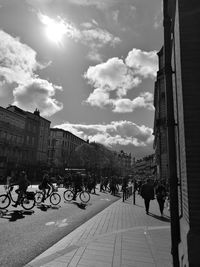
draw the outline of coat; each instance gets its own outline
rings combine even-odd
[[[141,194],[142,198],[146,199],[150,199],[153,200],[154,198],[154,189],[153,185],[146,183],[143,185],[142,184],[141,190]]]

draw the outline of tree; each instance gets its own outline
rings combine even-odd
[[[72,165],[72,161],[74,166],[84,168],[91,171],[101,173],[107,171],[110,175],[113,171],[116,173],[119,166],[118,160],[116,156],[116,152],[114,152],[110,150],[103,145],[95,142],[91,142],[93,143],[88,143],[82,144],[75,149],[71,156],[70,160],[71,164],[69,165]]]

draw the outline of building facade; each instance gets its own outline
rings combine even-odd
[[[50,130],[50,126],[51,122],[48,120],[40,116],[40,114],[39,110],[36,109],[34,112],[34,115],[38,117],[39,123],[38,143],[37,146],[37,153],[36,157],[37,163],[38,165],[43,166],[47,165],[48,161],[48,152],[49,144]]]
[[[5,176],[8,168],[10,169],[15,168],[23,162],[24,148],[23,146],[24,142],[25,127],[26,123],[26,118],[25,114],[23,114],[15,113],[9,110],[2,107],[0,107],[0,176]]]
[[[133,169],[134,177],[135,179],[144,180],[147,178],[150,178],[155,179],[156,177],[156,167],[155,154],[151,154],[151,155],[144,157],[141,159],[139,159],[134,162]]]
[[[159,70],[158,70],[157,74],[157,78],[155,83],[154,92],[154,105],[155,109],[154,124],[154,133],[153,133],[155,137],[153,146],[155,151],[155,159],[157,167],[157,179],[161,180],[162,179],[168,182],[167,167],[167,138],[166,125],[167,121],[166,114],[166,98],[164,80],[164,66],[163,47],[158,53]]]
[[[200,181],[199,177],[200,169],[200,126],[200,109],[199,100],[200,96],[199,83],[200,55],[200,19],[199,12],[200,6],[199,1],[173,0],[163,0],[164,34],[164,43],[163,47],[164,63],[164,82],[166,102],[166,110],[167,156],[168,176],[170,187],[171,232],[172,248],[173,266],[177,267],[181,266],[186,267],[196,267],[200,266],[199,248],[200,238]]]
[[[33,169],[39,168],[41,164],[47,165],[48,147],[49,131],[51,122],[40,116],[38,109],[33,113],[23,110],[13,105],[11,105],[6,108],[0,107],[0,170],[1,174],[0,175],[5,176],[8,170],[13,170],[23,168],[30,170],[30,174],[33,174]]]
[[[127,153],[122,150],[118,153],[118,159],[120,170],[122,176],[128,175],[131,171],[132,163],[132,158],[131,153]]]
[[[66,131],[62,129],[55,128],[51,128],[50,131],[49,145],[48,152],[48,164],[53,167],[63,169],[69,167],[71,156],[76,147],[84,143],[86,143],[86,141],[76,136],[70,132]]]

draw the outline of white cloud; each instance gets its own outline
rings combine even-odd
[[[155,51],[149,52],[142,51],[137,49],[133,49],[128,55],[124,62],[122,59],[117,58],[111,58],[106,61],[95,66],[90,66],[87,71],[83,76],[94,89],[85,102],[92,106],[97,106],[101,108],[107,106],[111,106],[113,112],[123,113],[127,112],[131,112],[137,108],[146,108],[150,110],[154,110],[153,105],[153,96],[151,93],[147,92],[142,93],[134,99],[125,98],[129,90],[132,90],[140,84],[144,78],[153,77],[155,72],[156,64],[154,64],[156,53]]]
[[[82,41],[88,43],[92,41],[97,43],[95,44],[98,45],[100,47],[105,46],[103,45],[108,44],[112,46],[113,46],[120,42],[120,40],[118,37],[114,37],[112,34],[107,31],[103,30],[99,28],[92,28],[94,29],[90,29],[84,30],[81,32],[82,36],[81,35]]]
[[[60,103],[55,99],[53,98],[57,89],[61,89],[61,87],[54,85],[46,80],[43,80],[38,77],[35,72],[39,69],[41,69],[47,66],[43,65],[38,62],[36,58],[37,54],[34,50],[27,45],[20,42],[19,38],[15,38],[8,34],[3,31],[0,31],[0,79],[2,84],[1,89],[7,88],[6,84],[13,84],[14,89],[13,92],[14,100],[14,104],[29,111],[34,111],[37,107],[43,116],[51,116],[56,112],[62,109],[62,103]]]
[[[85,22],[81,23],[81,26],[84,28],[89,29],[93,27],[93,24],[90,22]]]
[[[34,70],[45,67],[42,64],[38,63],[36,59],[36,52],[31,48],[25,44],[21,43],[19,39],[17,38],[13,38],[12,36],[1,30],[0,31],[0,75],[3,76],[6,81],[11,83],[14,82],[19,83],[23,83],[28,79],[34,75]]]
[[[86,140],[88,139],[91,143],[93,141],[101,143],[109,147],[113,147],[116,145],[126,146],[131,145],[135,147],[145,147],[152,144],[153,140],[152,129],[143,125],[140,126],[130,121],[113,121],[108,124],[94,124],[90,125],[82,124],[72,124],[68,122],[64,123],[60,125],[56,125],[55,128],[61,128],[65,130],[69,131],[83,139]]]
[[[14,89],[13,93],[14,97],[14,102],[13,104],[22,108],[23,109],[33,111],[37,108],[40,110],[42,116],[50,116],[62,109],[63,107],[62,103],[59,102],[54,98],[56,90],[62,90],[62,88],[54,85],[45,80],[44,80],[37,78],[32,80],[31,80],[25,85],[20,85]]]
[[[139,96],[132,100],[125,98],[114,100],[113,99],[113,103],[114,109],[113,107],[113,112],[120,113],[124,113],[133,112],[136,108],[141,107],[146,108],[150,110],[154,110],[153,101],[153,94],[152,94],[149,92],[144,92],[146,93],[141,93]]]
[[[158,69],[158,62],[157,51],[151,51],[149,52],[143,51],[139,49],[134,48],[133,50],[129,52],[127,57],[125,61],[127,65],[128,66],[133,69],[135,73],[144,77],[144,78],[151,77],[155,77]]]
[[[108,8],[118,3],[123,1],[123,2],[126,0],[67,0],[73,4],[74,4],[82,6],[94,6],[99,9],[102,9],[103,10]]]
[[[90,66],[84,76],[93,87],[94,85],[94,91],[98,89],[98,92],[110,93],[111,91],[115,91],[117,96],[120,97],[124,95],[126,95],[127,91],[135,87],[140,83],[140,79],[138,77],[134,76],[134,74],[131,69],[127,67],[124,63],[122,59],[116,58],[112,58],[107,61],[107,62],[99,64],[95,66]]]
[[[102,108],[107,105],[111,103],[109,97],[109,93],[100,89],[95,89],[92,94],[90,94],[88,98],[86,103],[88,103],[92,106],[97,106],[101,108]]]

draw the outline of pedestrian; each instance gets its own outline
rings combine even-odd
[[[158,181],[156,188],[156,197],[159,207],[160,212],[161,214],[161,218],[163,215],[164,205],[167,194],[166,188],[165,187],[162,181]]]
[[[77,172],[75,173],[74,173],[72,177],[73,181],[73,185],[74,191],[73,200],[76,200],[77,194],[78,192],[82,190],[82,178],[81,173]]]
[[[150,201],[154,199],[154,187],[152,183],[152,180],[151,179],[147,179],[146,183],[143,184],[141,188],[141,195],[144,200],[145,207],[146,213],[147,214],[149,214],[149,211]]]

